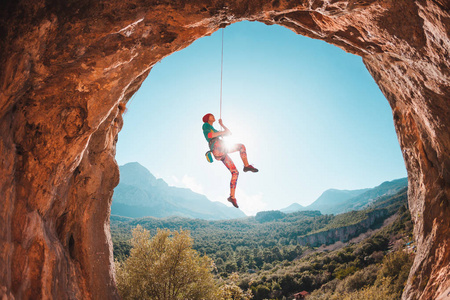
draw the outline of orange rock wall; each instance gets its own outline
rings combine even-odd
[[[114,158],[117,135],[122,125],[120,103],[126,103],[148,75],[153,65],[166,56],[187,46],[197,39],[232,23],[247,20],[283,25],[299,34],[325,41],[360,56],[392,107],[394,121],[408,171],[410,207],[414,222],[418,251],[403,299],[438,299],[450,291],[450,130],[450,60],[450,3],[445,0],[353,0],[245,1],[91,0],[4,0],[0,4],[0,206],[0,296],[9,299],[118,299],[113,277],[112,250],[109,229],[109,211],[113,189],[119,180],[118,168]]]

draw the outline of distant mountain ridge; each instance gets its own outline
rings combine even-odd
[[[391,196],[397,194],[401,190],[408,186],[408,179],[405,177],[397,180],[389,181],[384,182],[378,186],[363,193],[358,196],[352,198],[339,205],[338,210],[345,212],[353,210],[358,210],[363,209],[367,207],[372,203],[382,197],[387,196]]]
[[[345,190],[329,189],[324,192],[318,199],[304,209],[311,210],[319,210],[323,214],[335,213],[336,209],[335,208],[344,203],[348,200],[358,196],[368,191],[370,189],[349,190]]]
[[[305,210],[305,207],[297,203],[294,203],[283,209],[280,209],[281,212],[288,213],[299,211],[301,211]]]
[[[397,193],[408,185],[407,177],[395,180],[384,182],[378,186],[371,188],[355,190],[344,190],[330,189],[325,191],[318,199],[308,206],[304,207],[297,203],[292,204],[286,208],[279,210],[283,212],[291,212],[309,210],[318,210],[323,214],[338,214],[348,212],[354,210],[360,210],[365,208],[373,202],[383,196],[393,195]]]
[[[215,220],[241,218],[246,216],[241,210],[227,206],[221,203],[208,200],[204,195],[197,194],[189,189],[169,186],[164,180],[158,179],[150,173],[151,172],[135,161],[119,167],[120,171],[120,182],[114,191],[113,200],[111,208],[111,214],[125,217],[138,218],[149,216],[158,217],[179,216],[191,218],[198,218],[208,220]]]

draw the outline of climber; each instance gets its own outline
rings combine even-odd
[[[253,172],[258,172],[258,170],[248,163],[246,149],[243,144],[235,144],[230,147],[226,147],[221,137],[232,134],[227,127],[223,125],[222,119],[219,119],[219,124],[225,129],[221,131],[216,130],[212,125],[216,121],[214,115],[208,113],[203,118],[203,132],[205,137],[209,144],[209,147],[213,154],[215,159],[222,161],[232,174],[230,185],[230,196],[227,200],[233,204],[238,209],[237,201],[235,197],[235,191],[239,173],[230,157],[229,158],[228,153],[239,151],[244,165],[243,171],[246,172],[250,171]]]

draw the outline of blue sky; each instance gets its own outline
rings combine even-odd
[[[225,28],[222,117],[225,125],[233,132],[229,142],[240,142],[246,145],[249,161],[260,169],[260,173],[245,173],[238,153],[230,155],[240,172],[235,196],[241,208],[249,216],[259,211],[284,208],[294,202],[304,205],[310,204],[327,189],[356,189],[373,187],[385,181],[406,177],[406,171],[392,120],[392,113],[388,103],[359,57],[324,42],[300,36],[281,26],[269,26],[255,22],[241,22]],[[156,177],[162,178],[170,185],[189,188],[205,195],[211,200],[228,204],[230,173],[221,162],[208,163],[203,155],[209,149],[202,133],[202,116],[210,112],[219,117],[221,30],[212,35],[198,40],[188,47],[171,55],[155,65],[145,82],[129,103],[123,128],[119,135],[116,158],[119,165],[136,161],[148,168]],[[217,121],[214,126],[219,129]]]

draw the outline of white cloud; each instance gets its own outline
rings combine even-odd
[[[226,200],[229,195],[229,190],[228,188],[222,191],[223,190],[219,188],[215,188],[211,191],[205,193],[205,189],[195,178],[188,175],[185,175],[180,179],[172,174],[169,185],[171,185],[179,187],[188,188],[197,193],[201,194],[206,195],[209,200],[214,201],[220,202],[226,205],[231,207],[232,205]],[[256,215],[257,212],[267,210],[269,205],[263,200],[263,193],[259,193],[251,195],[247,193],[240,188],[236,189],[236,196],[238,203],[239,207],[245,214],[249,216]]]
[[[255,195],[249,195],[245,193],[245,192],[241,190],[237,190],[236,192],[236,196],[238,203],[240,209],[246,214],[250,216],[251,215],[255,215],[258,211],[263,211],[267,208],[268,204],[262,200],[263,198],[263,193],[253,194]]]
[[[180,182],[180,181],[176,176],[172,175],[171,178],[171,183],[170,181],[169,185],[178,186],[179,186]]]
[[[189,188],[190,189],[194,192],[201,194],[203,194],[203,188],[201,184],[197,182],[195,178],[187,175],[184,175],[181,181],[185,187]]]

